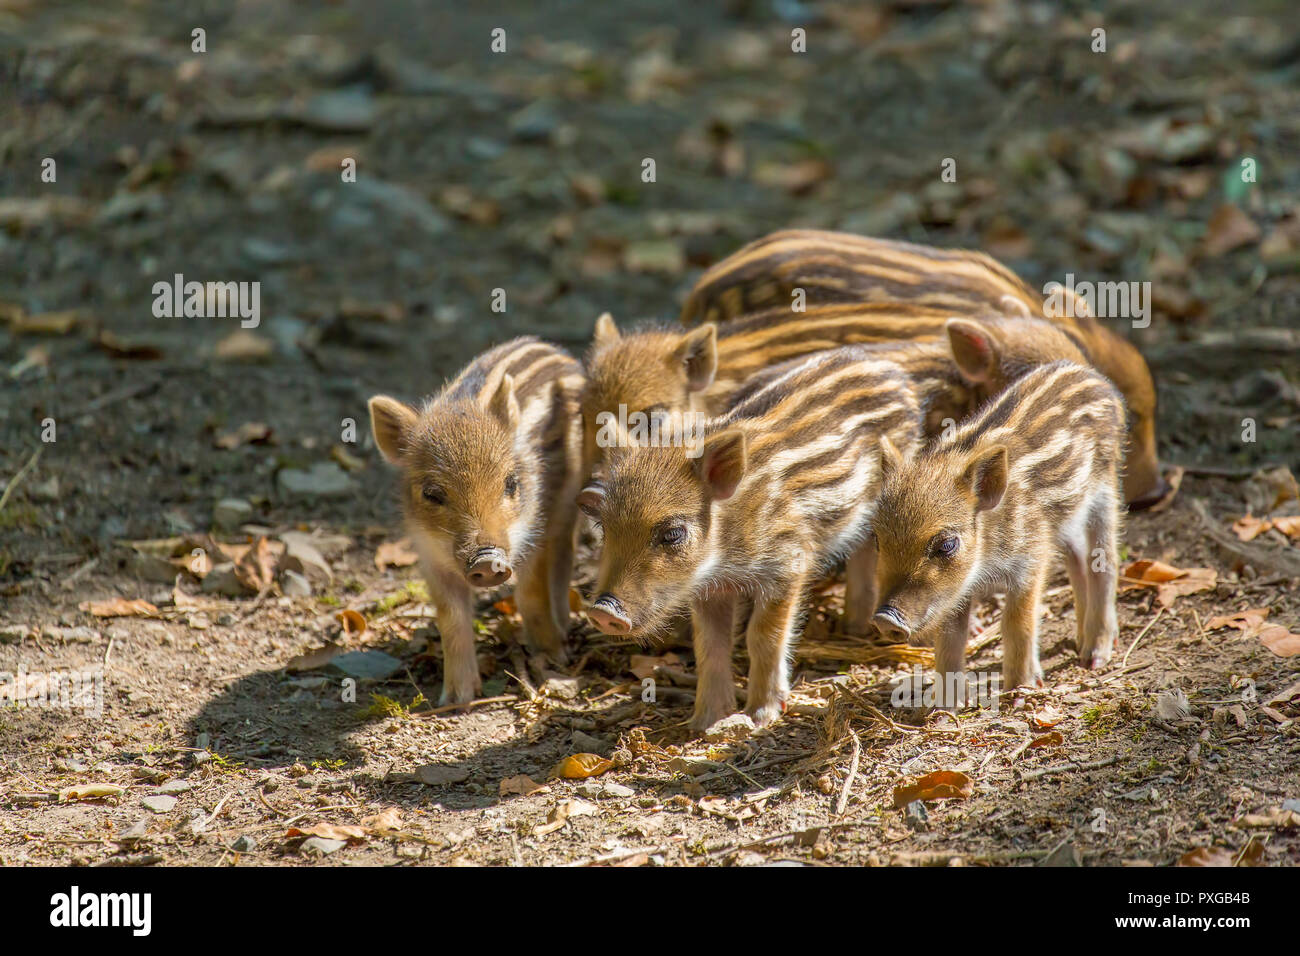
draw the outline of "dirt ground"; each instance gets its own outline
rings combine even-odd
[[[7,865],[704,864],[1121,865],[1300,864],[1300,504],[1293,494],[1300,406],[1300,25],[1284,0],[1235,5],[1163,0],[1090,12],[1050,3],[491,3],[440,9],[416,2],[205,2],[183,18],[164,2],[101,4],[0,0],[0,678],[26,673],[0,685],[0,862]],[[552,673],[517,650],[508,594],[484,598],[479,649],[487,699],[463,713],[437,709],[442,656],[415,570],[391,544],[401,537],[394,482],[369,437],[364,400],[379,390],[416,400],[485,346],[528,331],[581,351],[598,314],[671,319],[702,268],[765,232],[797,224],[988,250],[1038,286],[1066,277],[1152,282],[1150,327],[1117,324],[1147,355],[1160,390],[1160,454],[1182,485],[1165,507],[1126,519],[1124,560],[1157,560],[1187,574],[1121,594],[1119,648],[1109,668],[1089,673],[1073,663],[1074,610],[1062,567],[1053,579],[1041,636],[1047,687],[953,714],[896,704],[891,683],[927,657],[845,641],[836,631],[842,583],[820,589],[797,655],[790,712],[772,727],[734,741],[690,738],[691,650],[614,644],[572,617],[569,669]],[[200,281],[260,282],[260,320],[156,317],[153,286],[178,274]],[[38,704],[52,674],[99,672],[102,712]],[[386,651],[392,675],[345,685],[338,652]],[[973,639],[972,672],[998,671],[996,629]],[[566,756],[604,757],[587,780],[551,776]],[[929,801],[903,789],[937,771],[956,795]],[[290,557],[305,581],[265,572]],[[793,29],[806,29],[807,53],[791,52]],[[940,179],[943,159],[956,159],[956,183]]]

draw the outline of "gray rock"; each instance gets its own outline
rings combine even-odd
[[[320,462],[307,469],[284,469],[277,474],[277,487],[284,497],[295,500],[306,500],[318,498],[331,498],[347,496],[353,492],[354,482],[342,468],[333,462]]]
[[[191,783],[183,779],[175,778],[164,783],[158,787],[158,793],[169,794],[176,794],[188,792],[194,787]]]
[[[422,783],[432,786],[438,786],[461,782],[467,779],[471,772],[469,767],[465,765],[445,765],[432,764],[419,767],[415,772],[416,778]]]
[[[154,794],[143,798],[141,802],[146,808],[156,813],[167,813],[174,809],[178,803],[178,798],[165,794]]]
[[[224,531],[236,531],[242,525],[250,521],[253,515],[253,507],[248,501],[238,498],[224,498],[217,501],[214,506],[212,518],[213,524],[217,529]]]
[[[323,856],[331,854],[346,846],[346,841],[320,838],[321,837],[310,837],[302,843],[299,851],[306,855],[319,855]]]
[[[0,644],[15,643],[19,643],[29,635],[29,629],[25,625],[9,624],[0,624]]]
[[[256,848],[257,842],[255,837],[247,834],[242,834],[229,846],[233,852],[244,853],[250,852]]]
[[[514,114],[509,121],[509,128],[513,138],[520,142],[531,143],[544,143],[549,141],[558,126],[559,120],[555,113],[545,104],[538,101]]]
[[[300,106],[294,105],[287,107],[284,112],[287,119],[308,127],[327,132],[364,132],[374,124],[377,116],[377,108],[373,99],[365,90],[353,89],[324,92],[312,97]]]
[[[386,679],[403,668],[401,661],[381,651],[367,650],[346,653],[334,658],[327,666],[331,671],[360,680],[365,679],[379,681]]]
[[[1050,854],[1036,865],[1043,867],[1082,867],[1082,862],[1078,849],[1071,843],[1061,843]]]
[[[158,556],[132,550],[127,561],[128,570],[142,580],[157,583],[173,583],[179,570],[168,561]]]
[[[249,592],[238,579],[235,574],[233,562],[225,562],[213,567],[203,579],[201,590],[207,594],[217,594],[229,597],[242,597]]]
[[[611,782],[605,784],[601,787],[599,795],[603,798],[614,798],[625,799],[635,797],[635,789],[621,784]]]
[[[279,580],[283,594],[290,597],[309,597],[312,593],[312,585],[306,576],[296,571],[286,569],[281,572]]]
[[[334,579],[329,563],[310,536],[297,532],[286,532],[279,536],[281,541],[286,547],[279,563],[279,568],[281,572],[292,571],[307,578],[309,581],[328,582]]]
[[[743,740],[753,734],[756,728],[751,718],[747,714],[740,713],[729,716],[718,721],[705,730],[705,739],[710,742],[733,742]]]

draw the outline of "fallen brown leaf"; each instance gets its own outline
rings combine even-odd
[[[376,568],[381,572],[390,567],[405,567],[417,564],[418,556],[413,549],[409,538],[403,538],[397,541],[382,542],[376,550],[374,561]]]
[[[268,538],[261,536],[243,555],[235,564],[234,573],[237,580],[245,587],[254,592],[259,593],[269,588],[274,579],[274,572],[276,561]]]
[[[1164,607],[1169,607],[1179,597],[1211,589],[1217,584],[1217,573],[1214,569],[1204,568],[1180,569],[1159,561],[1139,560],[1133,562],[1121,571],[1121,582],[1123,591],[1138,587],[1151,587],[1156,589],[1157,602]]]
[[[969,797],[973,791],[973,781],[968,775],[957,771],[937,771],[924,776],[914,783],[896,787],[893,794],[895,808],[900,809],[917,800],[928,801],[946,799],[964,799]]]
[[[586,753],[580,753],[565,757],[551,770],[551,776],[569,779],[583,779],[599,775],[609,770],[614,766],[613,762],[596,754]]]
[[[544,785],[538,783],[525,774],[504,778],[499,782],[499,796],[521,795],[525,796],[546,789]]]
[[[1056,746],[1060,746],[1064,744],[1064,736],[1058,731],[1053,731],[1049,733],[1033,739],[1028,746],[1028,749],[1036,749],[1041,747]]]
[[[339,621],[345,635],[359,635],[365,632],[367,625],[365,618],[358,611],[351,609],[343,609],[335,614],[335,618]]]
[[[261,422],[247,422],[235,429],[221,434],[215,437],[213,443],[215,447],[227,450],[232,450],[246,444],[266,444],[271,440],[272,430],[270,426]]]
[[[1220,256],[1235,249],[1258,241],[1261,235],[1260,227],[1244,212],[1236,204],[1224,203],[1217,207],[1208,222],[1203,245],[1203,252],[1209,256]]]
[[[157,607],[145,600],[141,599],[130,600],[119,597],[104,601],[87,601],[79,604],[79,609],[88,612],[94,616],[103,618],[139,616],[149,617],[156,615],[158,611]]]
[[[285,835],[288,840],[303,837],[317,837],[325,839],[341,840],[356,843],[365,842],[367,834],[365,830],[361,827],[349,825],[336,825],[324,823],[319,823],[306,828],[290,827]]]

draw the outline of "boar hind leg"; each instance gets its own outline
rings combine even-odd
[[[694,730],[702,732],[719,720],[735,712],[736,706],[735,684],[732,671],[733,620],[736,602],[734,598],[716,597],[697,602],[692,611],[693,636],[697,675],[696,699],[691,726]]]
[[[469,703],[479,695],[481,685],[474,640],[472,592],[468,584],[460,573],[454,570],[425,566],[425,576],[430,597],[435,609],[437,625],[440,633],[444,664],[444,684],[439,700],[440,705]]]
[[[546,539],[520,570],[517,601],[524,626],[524,638],[530,649],[540,650],[558,664],[566,663],[567,657],[564,646],[568,620],[568,587],[572,564],[572,538],[566,533],[558,533],[549,527]]]
[[[1079,646],[1079,658],[1083,665],[1092,668],[1102,667],[1110,660],[1118,627],[1116,612],[1116,594],[1118,570],[1117,527],[1117,501],[1108,493],[1096,502],[1088,522],[1088,545],[1090,557],[1088,572],[1087,612]]]
[[[1076,619],[1076,646],[1082,659],[1083,650],[1087,642],[1088,626],[1088,619],[1092,609],[1090,590],[1093,582],[1090,570],[1089,557],[1086,534],[1081,533],[1076,537],[1066,542],[1064,557],[1074,599]]]
[[[799,607],[802,590],[798,581],[770,592],[770,596],[762,595],[755,597],[753,611],[747,631],[747,646],[750,664],[746,713],[751,716],[756,726],[768,725],[780,715],[789,692],[788,659]]]
[[[1046,562],[1041,560],[1028,570],[1022,579],[1013,583],[1008,590],[1005,608],[1002,617],[1003,651],[1003,683],[1008,690],[1023,685],[1042,686],[1042,673],[1038,651],[1038,623],[1041,609],[1040,605]]]
[[[959,609],[943,623],[935,641],[936,672],[935,677],[935,705],[944,709],[954,709],[964,703],[966,682],[965,667],[966,650],[970,624],[970,610],[967,606]]]
[[[846,566],[845,603],[843,627],[846,634],[857,636],[868,636],[875,631],[872,619],[876,609],[876,592],[875,577],[878,552],[873,545],[867,544],[849,556]]]

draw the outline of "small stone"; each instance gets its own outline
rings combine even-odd
[[[312,593],[312,586],[307,577],[297,571],[289,570],[283,570],[280,576],[280,583],[283,594],[290,597],[309,597]]]
[[[156,813],[165,813],[169,812],[175,808],[179,802],[176,797],[164,794],[156,794],[150,796],[144,797],[141,802],[146,808]]]
[[[0,624],[0,644],[15,643],[19,643],[29,635],[29,630],[25,625],[5,624]]]
[[[33,483],[29,488],[27,493],[30,501],[41,503],[52,503],[59,500],[59,480],[57,476],[52,476],[45,481]]]
[[[199,766],[203,765],[211,761],[212,757],[211,753],[206,750],[199,750],[192,753],[192,758],[195,764]]]
[[[751,718],[747,714],[740,713],[729,716],[718,721],[705,730],[705,739],[710,742],[734,742],[746,739],[753,734],[756,728]]]
[[[350,476],[334,462],[320,462],[307,469],[284,469],[277,474],[277,487],[282,495],[291,499],[332,498],[350,495],[355,484]]]
[[[253,851],[257,844],[256,838],[247,834],[241,834],[230,846],[231,851],[239,853],[245,853]]]
[[[228,532],[237,530],[242,525],[251,521],[253,514],[253,507],[248,501],[238,498],[224,498],[217,501],[213,508],[212,521],[214,526],[219,530]]]
[[[538,101],[528,106],[511,116],[508,125],[513,138],[519,142],[532,143],[543,143],[548,142],[558,126],[559,119],[552,110],[542,102]]]
[[[130,572],[142,580],[155,583],[170,583],[174,582],[178,569],[168,561],[161,557],[132,550],[126,564]]]
[[[328,665],[328,669],[340,674],[360,680],[384,681],[403,668],[401,661],[381,651],[368,650],[351,652],[333,658]]]
[[[329,563],[310,536],[297,532],[285,532],[279,538],[286,547],[278,566],[281,571],[293,571],[305,577],[310,581],[329,582],[333,580],[333,574]]]
[[[633,788],[620,784],[611,782],[603,785],[598,796],[608,799],[614,798],[621,799],[627,799],[635,796],[635,792]]]
[[[185,780],[179,778],[175,778],[166,782],[159,786],[158,792],[166,794],[175,794],[184,793],[189,791],[194,787],[191,783]]]
[[[329,855],[346,846],[346,841],[311,837],[302,843],[300,850],[304,855]]]
[[[1047,867],[1082,867],[1082,862],[1078,849],[1073,844],[1063,843],[1052,851],[1049,855],[1039,862],[1038,866]]]
[[[241,597],[250,592],[236,575],[233,562],[224,562],[213,567],[203,579],[201,590],[207,594],[217,594],[229,597]]]
[[[469,767],[464,765],[449,765],[432,764],[419,767],[415,772],[416,778],[422,783],[432,786],[438,786],[461,782],[467,779],[471,772]]]

